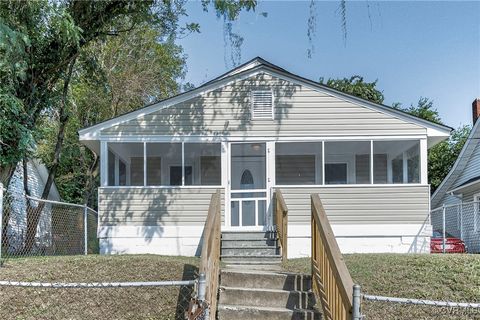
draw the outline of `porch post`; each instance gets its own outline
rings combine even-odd
[[[420,183],[425,185],[428,184],[428,150],[427,139],[421,139],[420,142]]]
[[[224,226],[230,226],[230,218],[229,214],[230,210],[230,196],[228,191],[229,189],[229,159],[228,146],[228,142],[222,140],[221,145],[221,183],[224,191],[224,195],[225,203],[223,212],[224,216]]]
[[[100,153],[100,166],[101,186],[108,186],[108,152],[107,141],[101,141],[100,144],[101,144]]]
[[[267,169],[266,173],[267,187],[267,195],[269,198],[270,205],[267,209],[267,215],[268,219],[267,224],[270,227],[274,227],[273,210],[274,205],[273,200],[273,188],[276,184],[275,177],[275,142],[269,141],[271,142],[266,142],[266,157]]]

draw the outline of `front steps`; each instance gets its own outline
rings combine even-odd
[[[280,270],[281,264],[281,255],[276,232],[222,232],[221,247],[221,261],[229,267],[238,268],[257,269]]]
[[[217,315],[218,320],[229,319],[241,319],[264,320],[277,319],[302,320],[309,319],[314,320],[321,319],[321,314],[313,309],[315,302],[313,294],[311,291],[311,283],[310,276],[297,274],[280,272],[225,269],[221,271],[220,279],[219,300]]]

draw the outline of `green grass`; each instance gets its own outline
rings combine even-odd
[[[191,291],[190,287],[143,288],[75,289],[33,288],[0,287],[0,319],[183,319],[183,312],[188,304]],[[0,280],[58,282],[104,282],[137,281],[190,280],[198,273],[198,259],[194,258],[145,255],[108,256],[90,255],[87,256],[39,257],[8,260],[6,264],[0,268]]]
[[[353,254],[344,256],[345,261],[355,283],[360,284],[364,293],[376,295],[436,300],[446,300],[460,302],[480,302],[480,255],[421,255],[379,254]],[[389,303],[373,302],[363,302],[362,312],[370,319],[480,319],[480,310],[467,310],[420,306],[409,306]],[[293,259],[284,264],[285,269],[296,272],[310,273],[310,259]]]
[[[190,288],[138,288],[82,289],[20,288],[0,287],[0,319],[182,319],[190,292]],[[364,293],[378,295],[439,300],[480,302],[480,255],[429,255],[359,254],[345,256],[345,260],[355,283],[361,284]],[[0,268],[0,280],[58,282],[96,282],[186,280],[193,279],[197,273],[199,260],[194,258],[147,255],[129,255],[107,256],[90,255],[86,256],[41,257],[8,260],[4,266]],[[429,307],[409,306],[376,302],[364,302],[361,308],[367,319],[480,319],[480,312]],[[310,273],[310,259],[292,259],[285,264],[285,269],[296,272]]]

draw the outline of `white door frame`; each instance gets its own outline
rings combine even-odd
[[[264,231],[271,230],[273,225],[272,214],[272,197],[273,193],[272,188],[274,185],[274,170],[275,166],[274,161],[274,142],[270,142],[258,140],[259,141],[233,141],[225,142],[225,159],[223,163],[226,167],[224,180],[225,184],[225,202],[224,211],[225,215],[222,230],[237,231]],[[266,191],[266,226],[231,226],[231,195],[232,191],[231,187],[232,181],[232,167],[231,154],[232,144],[246,144],[246,143],[250,144],[254,143],[265,144],[266,167],[265,169],[266,189],[257,191],[259,192]]]

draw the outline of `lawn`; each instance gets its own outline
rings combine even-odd
[[[187,287],[151,288],[70,289],[34,288],[20,288],[0,287],[0,319],[182,319],[192,289]],[[362,286],[363,292],[376,295],[458,301],[480,302],[480,255],[405,255],[383,254],[364,254],[360,255],[345,255],[345,260],[355,282]],[[194,258],[147,255],[130,255],[108,256],[89,255],[89,256],[44,257],[10,259],[0,270],[0,280],[58,282],[96,282],[186,280],[193,279],[198,271],[198,259]],[[370,319],[480,319],[480,313],[473,310],[461,311],[443,308],[408,306],[375,302],[364,302],[362,312]],[[310,259],[292,259],[285,264],[285,268],[290,271],[310,273]]]
[[[343,256],[354,281],[362,286],[362,291],[367,294],[412,298],[438,300],[447,300],[459,302],[480,302],[480,255],[414,255],[384,254],[355,254]],[[480,319],[480,310],[471,309],[467,310],[420,306],[409,306],[389,303],[373,302],[363,302],[362,311],[369,319],[381,320],[388,319]],[[290,271],[310,273],[310,259],[292,259],[285,264],[285,268]]]
[[[43,288],[22,288],[0,287],[0,319],[183,319],[183,312],[188,304],[191,287],[145,288],[91,288],[85,289],[75,288],[65,289]],[[44,257],[10,259],[0,270],[0,280],[58,282],[102,282],[137,281],[189,280],[194,278],[198,271],[198,258],[156,256],[152,255],[134,255],[108,256],[90,255],[88,256]]]

